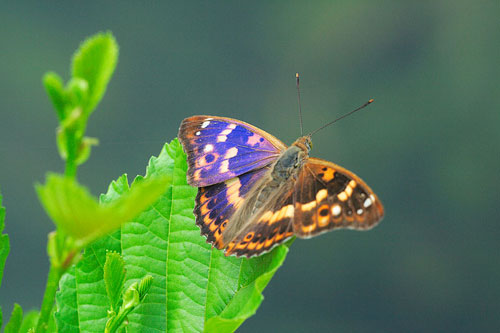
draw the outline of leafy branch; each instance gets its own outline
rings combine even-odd
[[[122,199],[110,205],[100,204],[76,181],[77,167],[86,161],[90,154],[92,145],[96,145],[99,140],[85,136],[88,119],[102,98],[116,66],[118,55],[118,47],[111,33],[101,33],[87,39],[73,57],[72,70],[72,78],[64,88],[62,80],[55,72],[46,74],[43,81],[48,94],[54,106],[59,122],[57,133],[57,142],[60,156],[65,162],[65,176],[49,173],[45,185],[36,184],[36,189],[41,203],[57,227],[56,231],[49,235],[48,252],[51,264],[46,288],[36,329],[38,333],[47,330],[60,278],[70,266],[80,259],[81,250],[97,239],[116,229],[139,213],[156,200],[170,180],[164,177],[146,179],[136,183]]]
[[[66,85],[56,73],[47,73],[43,81],[59,121],[56,139],[59,153],[65,164],[65,174],[48,173],[44,184],[36,184],[36,191],[43,207],[56,226],[56,230],[49,235],[47,249],[50,262],[50,269],[41,309],[25,314],[16,303],[5,332],[47,331],[74,332],[108,332],[153,330],[181,330],[215,332],[233,332],[242,322],[255,313],[263,299],[262,291],[285,259],[290,242],[265,255],[252,259],[229,257],[206,243],[195,223],[193,208],[197,189],[186,183],[186,157],[177,139],[165,145],[158,157],[151,157],[145,176],[137,176],[130,186],[126,174],[110,184],[106,194],[97,199],[91,196],[87,189],[77,181],[77,168],[89,158],[92,146],[98,143],[98,139],[85,136],[87,122],[101,100],[117,63],[118,47],[112,33],[99,33],[85,41],[73,57],[72,76]],[[0,283],[9,247],[8,235],[0,235]],[[4,209],[0,207],[0,234],[3,229]]]

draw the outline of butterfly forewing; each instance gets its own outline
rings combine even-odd
[[[274,162],[286,147],[283,143],[271,135],[255,127],[244,122],[228,118],[209,116],[193,116],[184,120],[180,127],[178,136],[187,155],[188,169],[188,183],[194,186],[201,187],[220,183],[250,171],[261,168]]]
[[[314,158],[310,158],[303,168],[296,182],[294,203],[295,207],[294,225],[294,233],[300,237],[308,238],[336,228],[345,228],[361,230],[370,229],[380,221],[384,213],[383,208],[379,200],[365,182],[349,171],[328,161]]]

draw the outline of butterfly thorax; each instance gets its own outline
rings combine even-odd
[[[296,177],[304,164],[308,156],[309,151],[305,145],[295,143],[291,146],[283,152],[274,165],[272,173],[271,173],[273,180],[280,182],[287,180],[291,177],[296,178]]]
[[[291,184],[290,182],[286,182],[291,178],[296,179],[300,172],[308,157],[311,144],[310,137],[306,136],[300,138],[284,151],[272,167],[272,171],[269,178],[265,183],[257,197],[253,210],[254,213],[261,208],[263,203],[267,202],[272,193],[277,191],[280,187]]]
[[[280,182],[287,180],[291,177],[295,179],[302,168],[308,157],[312,144],[310,136],[303,136],[298,139],[287,149],[283,152],[274,165],[272,175],[274,179]]]

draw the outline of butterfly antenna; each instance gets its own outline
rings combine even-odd
[[[364,108],[373,102],[374,102],[374,99],[371,99],[369,100],[361,106],[349,112],[330,122],[322,126],[316,130],[309,134],[309,136],[312,136],[314,134],[330,125],[331,125],[340,120],[360,110]]]
[[[296,80],[297,90],[298,102],[299,112],[300,124],[300,128],[301,136],[303,136],[303,125],[301,109],[300,95],[299,80],[299,73],[296,73]]]

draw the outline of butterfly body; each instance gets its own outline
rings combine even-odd
[[[269,134],[249,124],[229,118],[206,116],[195,116],[183,120],[179,132],[179,138],[187,155],[188,165],[188,183],[199,188],[194,211],[197,223],[209,242],[219,249],[225,249],[226,255],[251,256],[265,253],[294,235],[305,239],[336,228],[370,229],[383,217],[383,207],[373,192],[361,179],[350,172],[330,162],[308,157],[312,145],[310,136],[302,136],[289,147]]]

